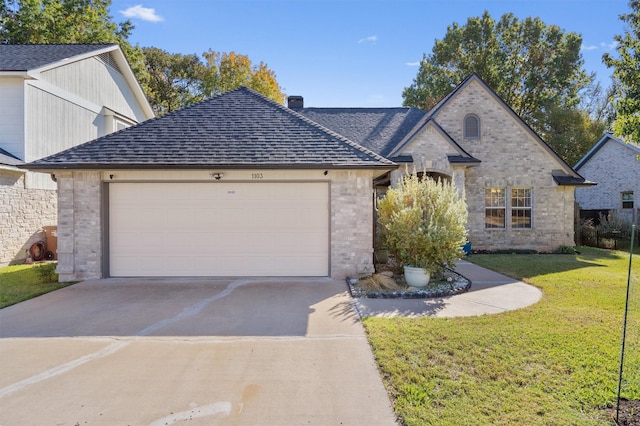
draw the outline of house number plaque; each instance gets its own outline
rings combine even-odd
[[[263,179],[263,173],[252,173],[251,176],[252,179],[257,180]]]

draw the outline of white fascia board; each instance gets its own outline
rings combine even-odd
[[[25,174],[26,172],[26,170],[13,166],[2,164],[0,164],[0,170],[5,170],[18,173]]]
[[[105,53],[115,50],[119,50],[118,45],[112,45],[99,49],[69,57],[55,62],[49,63],[41,67],[29,70],[29,74],[38,74],[44,71],[57,68],[61,66],[67,65],[71,63],[76,62]]]
[[[0,77],[18,77],[26,79],[30,78],[28,72],[24,71],[0,71]]]
[[[129,85],[134,95],[145,115],[147,119],[154,118],[155,114],[140,84],[134,74],[122,50],[119,47],[113,52],[113,56],[122,74]]]

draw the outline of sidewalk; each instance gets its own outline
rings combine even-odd
[[[486,314],[495,314],[526,307],[538,302],[542,298],[542,293],[538,288],[497,273],[464,260],[456,263],[456,271],[472,281],[472,285],[468,292],[452,296],[430,299],[380,299],[358,298],[354,299],[356,308],[362,317],[422,317],[426,316],[443,317],[476,316]]]

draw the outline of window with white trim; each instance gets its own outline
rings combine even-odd
[[[131,126],[131,123],[129,123],[123,120],[116,118],[115,117],[113,121],[114,125],[114,132],[117,131],[124,129]]]
[[[464,139],[480,139],[480,120],[478,116],[474,114],[468,114],[464,119]]]
[[[634,195],[633,191],[626,191],[621,193],[622,203],[622,208],[625,209],[633,209],[634,207]]]
[[[511,188],[511,228],[516,229],[527,229],[532,228],[532,188]]]
[[[485,188],[485,228],[490,229],[532,229],[532,220],[533,192],[532,188],[520,188],[522,187],[508,188],[494,187],[492,188]]]
[[[485,188],[485,228],[505,228],[506,224],[505,222],[506,216],[506,193],[505,188]]]

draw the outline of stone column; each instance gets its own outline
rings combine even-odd
[[[74,225],[74,191],[73,176],[71,172],[65,172],[56,174],[58,185],[58,226],[57,230],[58,240],[57,245],[58,262],[56,271],[59,276],[59,282],[74,281],[74,236],[75,232]]]

